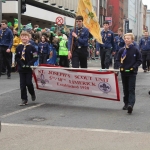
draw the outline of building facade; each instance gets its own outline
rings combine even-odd
[[[141,37],[143,33],[143,10],[144,4],[143,6],[142,0],[125,0],[124,3],[124,20],[129,20],[129,28],[135,36],[137,41],[139,41],[139,40]]]
[[[147,11],[146,20],[146,24],[148,32],[150,33],[150,9],[148,10]]]
[[[147,9],[147,5],[143,5],[143,32],[146,31],[147,31],[146,21]]]
[[[112,17],[112,25],[110,27],[111,30],[116,33],[119,27],[122,27],[123,28],[124,10],[124,0],[107,0],[107,17]]]

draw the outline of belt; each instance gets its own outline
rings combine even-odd
[[[112,49],[110,48],[102,47],[101,49]]]
[[[75,48],[79,49],[83,48],[87,48],[87,46],[76,46]]]

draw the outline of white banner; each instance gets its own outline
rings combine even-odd
[[[100,72],[95,70],[93,71],[94,70],[73,69],[60,68],[46,67],[38,66],[40,67],[34,68],[34,78],[36,83],[37,89],[44,90],[48,90],[58,92],[63,92],[68,93],[94,97],[107,99],[111,100],[120,101],[120,98],[118,85],[118,81],[116,76],[115,73],[107,71],[108,72]]]

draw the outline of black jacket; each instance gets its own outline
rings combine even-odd
[[[121,62],[121,58],[123,53],[125,49],[125,47],[121,48],[118,53],[116,60],[120,68],[123,68],[125,70],[131,70],[129,69],[133,68],[133,71],[128,72],[122,71],[121,72],[122,75],[133,76],[131,75],[136,75],[138,71],[138,67],[141,65],[142,61],[142,57],[140,52],[134,45],[130,45],[129,48],[126,48],[127,52],[126,53],[126,57],[123,62],[122,64]]]
[[[33,66],[35,61],[37,61],[38,58],[37,51],[34,46],[30,45],[28,45],[26,46],[25,55],[25,60],[21,59],[22,57],[22,53],[24,46],[25,45],[20,44],[16,49],[16,54],[15,59],[18,65],[18,71],[20,72],[27,73],[25,72],[30,72],[33,70],[29,67],[32,66]]]

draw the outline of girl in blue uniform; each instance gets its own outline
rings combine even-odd
[[[41,38],[41,41],[38,46],[39,61],[39,64],[47,64],[47,59],[50,53],[50,51],[49,44],[45,35],[44,34]]]

